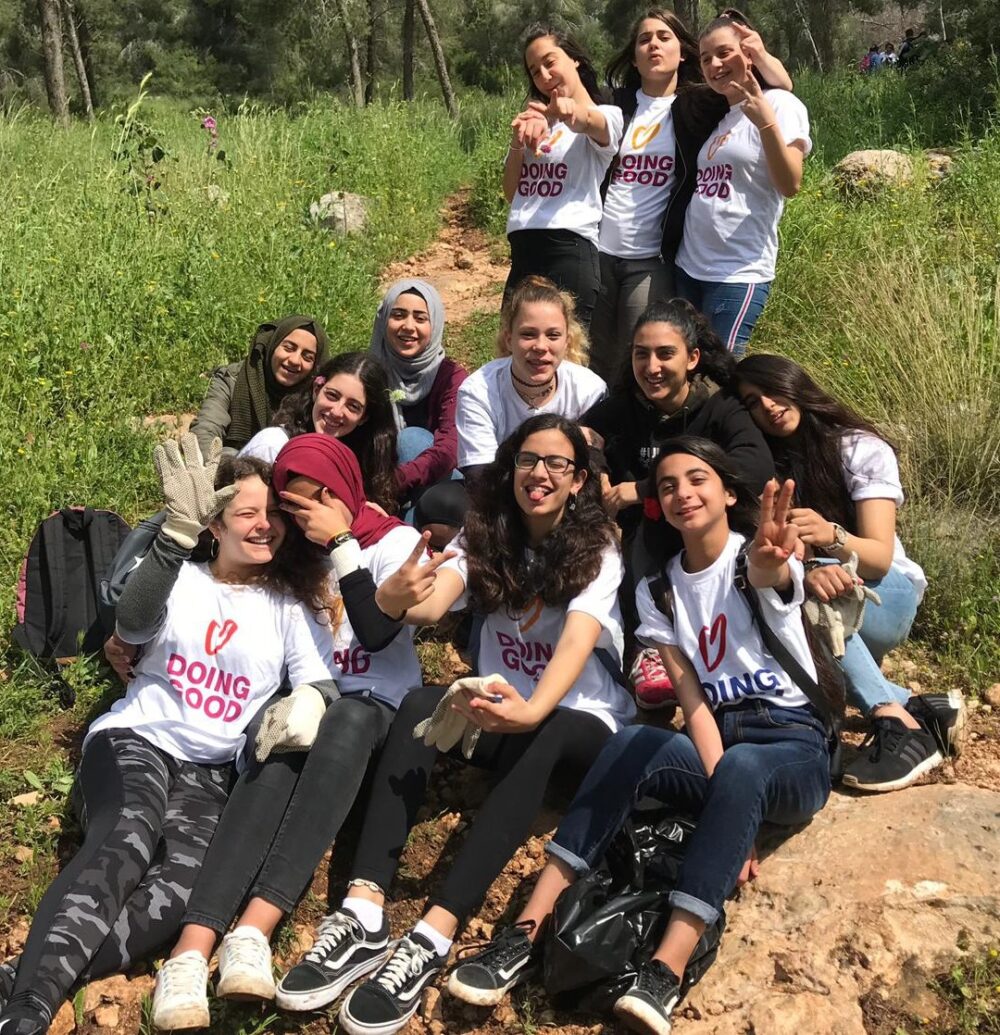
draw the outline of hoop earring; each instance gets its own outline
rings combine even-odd
[[[209,553],[210,560],[214,560],[218,557],[219,551],[219,539],[213,535]]]

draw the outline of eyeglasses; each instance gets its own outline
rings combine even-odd
[[[576,466],[575,462],[565,457],[557,455],[542,456],[533,452],[524,451],[514,454],[514,467],[521,470],[533,470],[540,461],[544,464],[546,470],[552,474],[560,474],[565,473],[572,467]]]

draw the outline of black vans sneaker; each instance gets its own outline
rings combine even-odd
[[[356,917],[345,910],[333,912],[321,922],[314,945],[299,963],[288,972],[276,987],[275,1004],[284,1010],[300,1012],[320,1009],[335,1001],[350,984],[380,966],[389,953],[389,926],[386,918],[377,934],[368,932]]]
[[[398,942],[390,957],[374,976],[353,990],[344,1003],[339,1014],[339,1024],[351,1035],[391,1035],[402,1028],[419,1007],[423,990],[444,967],[447,961],[447,955],[438,955],[433,945],[419,933],[412,932]]]
[[[11,996],[16,978],[19,957],[0,963],[0,1008],[3,1007]]]
[[[528,936],[534,928],[534,921],[524,921],[515,925],[502,927],[485,946],[470,947],[471,955],[451,972],[446,987],[450,994],[467,1003],[480,1006],[496,1006],[510,989],[526,979],[533,970],[533,945]]]
[[[943,755],[950,755],[956,758],[960,756],[964,748],[967,732],[967,709],[964,697],[960,690],[954,689],[947,692],[938,692],[911,696],[905,706],[907,711],[923,725],[934,737],[939,749]]]
[[[942,763],[943,757],[933,735],[923,728],[916,730],[908,729],[901,720],[890,716],[873,719],[872,730],[861,746],[861,754],[844,772],[843,783],[847,786],[866,791],[881,792],[903,789]]]
[[[617,1000],[613,1006],[614,1014],[628,1029],[648,1035],[671,1035],[673,1010],[681,998],[680,979],[663,963],[654,959],[642,965],[635,983],[631,989]]]

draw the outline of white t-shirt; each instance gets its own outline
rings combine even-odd
[[[197,763],[218,764],[232,761],[243,748],[245,728],[287,677],[291,686],[331,678],[333,659],[329,626],[295,599],[255,586],[231,585],[214,580],[206,564],[183,563],[167,602],[164,624],[143,652],[125,696],[89,726],[87,740],[100,730],[129,728],[175,758]]]
[[[749,698],[764,700],[783,707],[801,707],[810,702],[775,659],[770,656],[753,621],[748,604],[734,583],[736,559],[745,537],[731,531],[727,545],[717,560],[702,572],[686,573],[681,566],[682,553],[668,561],[667,572],[673,591],[673,622],[654,605],[647,578],[637,588],[637,606],[640,622],[636,638],[651,646],[674,645],[690,660],[713,711]],[[801,611],[804,596],[802,564],[793,558],[789,561],[794,595],[786,605],[774,589],[756,590],[765,620],[806,672],[816,679],[816,670],[807,642]]]
[[[599,251],[621,258],[638,259],[659,256],[662,242],[662,224],[674,178],[675,137],[670,113],[675,96],[649,97],[641,89],[636,92],[638,104],[635,114],[626,129],[615,168],[605,198],[599,236]]]
[[[623,632],[618,593],[624,570],[619,550],[611,545],[604,552],[601,567],[595,579],[563,608],[543,606],[540,600],[524,615],[512,619],[504,610],[486,616],[481,635],[477,667],[481,675],[498,673],[526,699],[530,698],[557,646],[569,613],[576,611],[589,615],[600,623],[601,629],[596,647],[606,649],[619,666],[623,652]],[[559,707],[586,712],[600,718],[613,732],[634,720],[635,706],[631,696],[615,680],[593,652],[577,681],[562,699]],[[460,534],[449,546],[458,555],[441,566],[456,572],[467,582],[467,561]],[[451,609],[457,611],[467,606],[467,595],[465,591]]]
[[[686,212],[683,239],[676,257],[677,264],[692,278],[714,282],[765,283],[774,280],[778,241],[778,224],[786,201],[771,181],[759,131],[736,104],[730,108],[699,152],[697,163],[697,185]],[[794,95],[783,90],[768,89],[763,92],[773,108],[786,145],[802,140],[807,155],[811,149],[807,108]]]
[[[239,452],[238,456],[248,456],[257,458],[269,464],[273,464],[282,447],[290,440],[290,435],[281,427],[267,427],[256,433]]]
[[[845,482],[851,499],[856,502],[867,499],[890,499],[899,507],[904,500],[897,459],[891,447],[882,439],[867,432],[850,432],[841,438],[841,452]],[[921,567],[907,556],[898,536],[895,536],[892,565],[912,583],[920,603],[927,586],[927,579]]]
[[[408,691],[423,684],[422,676],[413,641],[415,627],[404,624],[395,637],[385,648],[374,653],[367,652],[357,639],[345,612],[335,633],[333,647],[333,674],[343,695],[370,690],[372,695],[397,708]],[[407,559],[420,537],[420,533],[412,526],[396,526],[376,543],[361,551],[363,565],[370,571],[377,587],[398,570]]]
[[[556,122],[536,152],[529,148],[524,152],[520,178],[511,205],[507,223],[507,233],[523,230],[570,229],[596,244],[602,209],[600,187],[607,169],[618,148],[621,139],[623,116],[618,106],[600,105],[598,109],[607,121],[610,142],[604,147],[585,134],[577,134],[562,122]]]
[[[510,371],[511,359],[507,357],[489,362],[470,375],[458,390],[456,420],[458,435],[458,468],[484,464],[494,461],[498,445],[530,417],[545,413],[554,413],[575,421],[607,394],[607,386],[599,376],[583,366],[565,360],[558,366],[556,390],[550,399],[539,408],[530,407],[516,392]]]

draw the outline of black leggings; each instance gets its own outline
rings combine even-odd
[[[508,235],[511,251],[511,267],[504,290],[503,303],[507,303],[518,283],[528,275],[539,275],[549,278],[561,289],[575,296],[577,316],[584,329],[589,329],[592,313],[597,301],[600,285],[600,272],[598,250],[593,243],[571,230],[556,229],[552,230],[518,230]]]
[[[582,712],[557,708],[533,731],[521,734],[481,734],[471,764],[494,771],[498,779],[478,814],[438,894],[428,900],[428,907],[438,905],[462,920],[480,904],[489,887],[526,838],[556,766],[581,780],[612,732],[600,718]],[[438,752],[412,736],[413,725],[430,716],[445,690],[439,687],[424,687],[408,694],[397,714],[378,765],[352,872],[353,877],[373,881],[386,890],[393,880],[402,851],[425,796],[429,776]]]
[[[18,967],[10,1005],[27,1004],[54,1014],[78,978],[94,979],[119,971],[167,946],[176,934],[188,899],[227,798],[234,766],[209,766],[180,761],[129,730],[110,730],[96,733],[83,752],[73,799],[86,831],[83,845],[53,882],[39,904]]]
[[[321,721],[316,741],[308,752],[275,753],[262,765],[253,761],[235,786],[193,893],[183,922],[204,925],[223,935],[246,898],[260,897],[287,913],[292,911],[325,852],[337,834],[354,801],[370,762],[386,738],[394,713],[389,706],[371,697],[351,694],[332,702]]]

